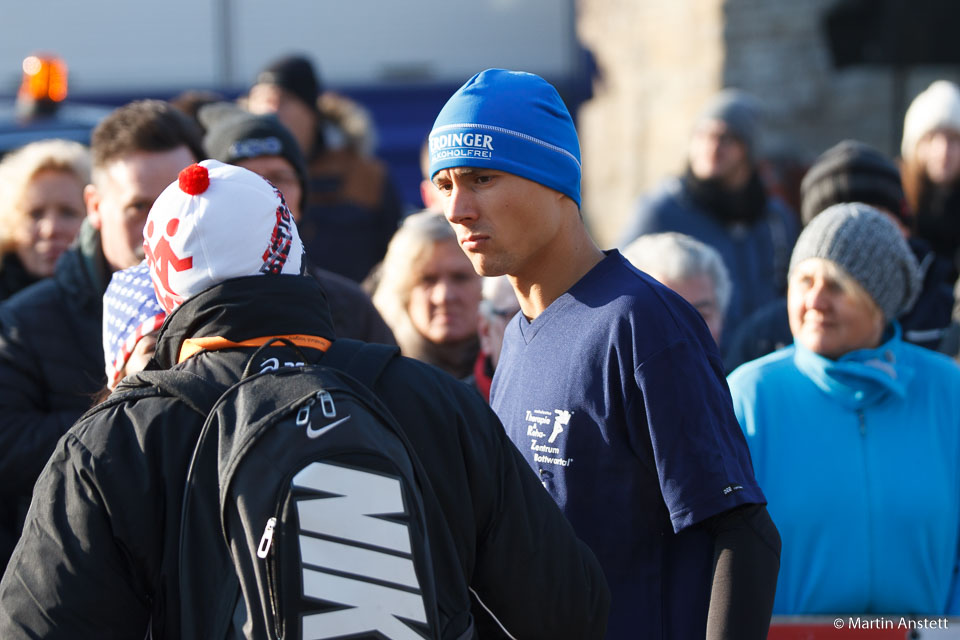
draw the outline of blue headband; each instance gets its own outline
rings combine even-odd
[[[580,207],[580,148],[573,120],[555,88],[535,74],[495,69],[489,69],[472,77],[449,99],[438,116],[429,137],[431,179],[441,169],[460,167],[472,167],[502,170],[531,180],[569,196]]]

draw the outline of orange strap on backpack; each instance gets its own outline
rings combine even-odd
[[[254,347],[261,346],[272,340],[279,338],[287,340],[300,347],[326,351],[332,343],[324,338],[317,336],[297,334],[257,337],[237,342],[218,336],[187,339],[182,343],[178,358],[178,363],[183,362],[201,351],[212,351],[229,348],[248,347]]]

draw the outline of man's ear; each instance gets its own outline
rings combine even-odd
[[[87,214],[87,218],[95,229],[100,230],[102,221],[99,209],[102,198],[96,186],[92,183],[85,186],[83,192],[83,198],[86,206]]]

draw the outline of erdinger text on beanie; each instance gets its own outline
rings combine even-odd
[[[495,169],[523,177],[567,195],[581,206],[580,181],[581,177],[580,148],[573,120],[555,88],[537,75],[500,69],[489,69],[472,77],[449,99],[438,116],[429,137],[430,163],[430,178],[443,168],[470,167]]]
[[[162,192],[150,210],[144,230],[144,246],[157,299],[168,314],[186,299],[203,290],[228,279],[261,274],[303,274],[303,248],[293,217],[280,192],[259,175],[245,169],[209,159],[182,170],[178,179]]]

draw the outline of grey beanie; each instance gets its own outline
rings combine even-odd
[[[751,157],[754,157],[759,143],[761,111],[758,101],[752,96],[740,90],[734,89],[724,89],[713,98],[701,113],[698,119],[698,123],[710,120],[718,120],[724,122],[732,134],[744,143]]]
[[[886,215],[872,207],[861,203],[844,203],[831,206],[812,219],[799,236],[790,260],[790,275],[800,263],[809,258],[821,258],[833,262],[858,282],[870,295],[888,320],[894,319],[912,307],[921,287],[921,275],[916,259],[894,222]]]

